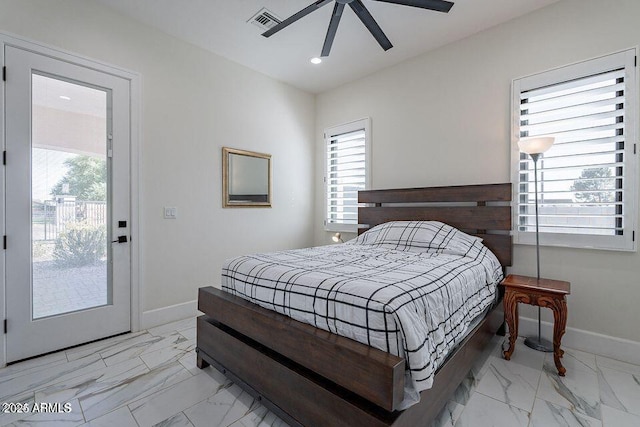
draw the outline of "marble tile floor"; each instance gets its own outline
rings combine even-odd
[[[124,335],[29,360],[0,369],[0,402],[32,403],[39,402],[70,404],[67,413],[0,413],[0,426],[115,426],[119,427],[180,426],[286,427],[285,423],[214,368],[197,369],[195,365],[195,319],[187,319],[143,331]],[[551,355],[533,351],[519,341],[511,362],[501,358],[502,337],[495,337],[482,358],[478,361],[431,427],[466,426],[540,426],[623,427],[640,426],[640,366],[566,348],[564,360],[567,374],[564,378],[557,376]]]

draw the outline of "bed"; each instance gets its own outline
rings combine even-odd
[[[247,271],[263,271],[267,280],[275,274],[299,275],[306,270],[298,265],[297,272],[284,273],[276,269],[274,260],[257,256],[242,259],[241,263],[256,262],[247,269],[235,268],[226,270],[227,279],[241,284],[227,287],[228,293],[210,286],[199,290],[199,310],[206,314],[198,318],[197,329],[198,367],[213,365],[260,400],[290,425],[329,425],[406,426],[425,425],[440,411],[491,337],[503,324],[501,305],[487,293],[481,299],[485,303],[472,307],[483,316],[477,320],[473,309],[465,311],[469,321],[475,320],[471,331],[461,339],[454,339],[450,330],[450,348],[439,356],[438,368],[424,374],[412,368],[417,365],[411,356],[415,349],[406,346],[399,348],[401,340],[382,331],[383,339],[367,331],[365,340],[357,338],[358,332],[345,331],[334,315],[335,307],[314,320],[305,319],[305,303],[293,304],[281,293],[265,294],[255,275],[249,276]],[[359,193],[359,221],[364,225],[359,231],[372,230],[356,239],[356,243],[368,240],[382,224],[392,221],[441,221],[471,235],[479,236],[499,261],[498,268],[511,265],[511,236],[510,183],[468,186],[366,191]],[[356,265],[348,256],[359,256],[363,250],[373,252],[373,258],[387,264],[397,261],[420,269],[425,260],[414,263],[415,258],[431,258],[430,254],[391,252],[398,260],[390,260],[375,252],[382,249],[377,246],[357,248],[352,243],[330,248],[332,261],[344,261],[344,275],[358,275]],[[407,398],[417,377],[431,388],[419,387],[420,400]],[[288,279],[278,281],[297,293],[304,293]],[[279,257],[296,257],[295,252],[286,252]],[[470,238],[468,244],[476,249],[475,239]],[[352,337],[375,347],[347,338],[351,332]],[[328,298],[318,298],[324,307]],[[447,264],[455,262],[444,254]],[[315,259],[312,253],[307,253],[306,259]],[[296,317],[309,323],[300,322],[288,316]],[[373,266],[369,276],[376,276]],[[296,264],[289,259],[282,263]],[[392,350],[396,355],[380,349]],[[335,270],[335,263],[328,268]]]

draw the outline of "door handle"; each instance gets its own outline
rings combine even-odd
[[[127,236],[126,235],[124,236],[118,236],[117,240],[112,241],[112,243],[124,243],[128,242]]]

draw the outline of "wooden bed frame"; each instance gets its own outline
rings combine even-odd
[[[403,411],[396,410],[404,396],[404,359],[294,320],[212,287],[199,289],[198,309],[204,313],[197,321],[197,364],[201,369],[211,364],[252,395],[291,426],[425,426],[440,412],[491,338],[505,324],[502,303],[497,303],[449,356],[436,373],[432,388],[421,392],[420,402]],[[480,236],[505,267],[512,263],[511,223],[511,183],[498,184],[369,191],[359,192],[359,223],[366,224],[359,233],[378,224],[394,220],[439,220],[471,234]]]

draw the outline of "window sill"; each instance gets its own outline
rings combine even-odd
[[[625,252],[637,252],[637,246],[630,236],[603,236],[563,234],[546,234],[540,233],[540,247],[560,247],[576,249],[584,249]],[[535,246],[535,233],[514,232],[514,236],[513,243],[517,245],[526,245]]]
[[[328,232],[352,233],[353,233],[357,234],[358,230],[358,226],[357,225],[337,224],[330,224],[324,226],[324,230]]]

